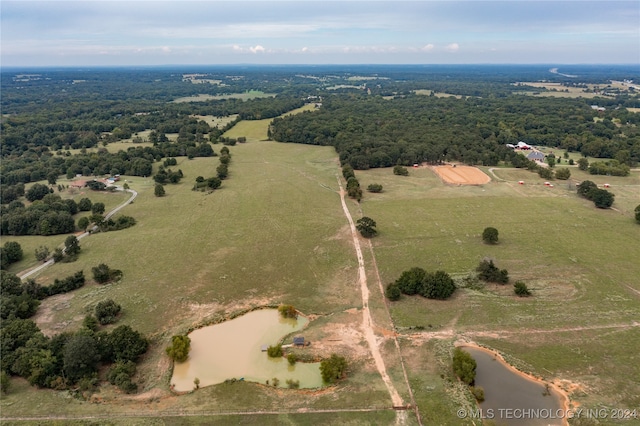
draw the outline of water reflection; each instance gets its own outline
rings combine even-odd
[[[470,353],[477,363],[475,385],[484,388],[485,401],[480,404],[484,418],[491,419],[495,425],[564,425],[566,413],[563,409],[562,396],[551,387],[528,378],[514,370],[504,363],[500,357],[490,351],[463,345],[462,349]]]

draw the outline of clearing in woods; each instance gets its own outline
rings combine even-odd
[[[447,165],[445,166],[431,166],[432,170],[446,183],[464,185],[476,185],[485,184],[491,181],[490,177],[476,167],[457,165]]]

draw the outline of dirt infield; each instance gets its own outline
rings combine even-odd
[[[447,165],[445,166],[434,166],[430,168],[446,183],[462,185],[475,185],[484,184],[490,182],[491,178],[476,167],[456,165],[456,166]]]

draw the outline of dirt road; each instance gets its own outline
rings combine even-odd
[[[338,183],[340,187],[340,196],[343,210],[350,226],[358,261],[359,281],[361,290],[363,307],[362,328],[377,368],[389,392],[394,406],[403,406],[404,403],[388,375],[386,369],[376,338],[373,327],[373,321],[370,313],[368,301],[369,301],[369,291],[362,252],[359,237],[353,220],[345,202],[345,192],[338,177]]]

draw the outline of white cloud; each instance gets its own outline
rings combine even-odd
[[[260,45],[256,45],[255,47],[249,47],[249,49],[252,53],[265,52],[265,48],[264,47]]]
[[[432,51],[435,47],[433,44],[429,43],[421,48],[421,50],[428,52],[428,51]]]
[[[303,53],[308,51],[309,50],[308,47],[303,47],[301,50]]]
[[[459,49],[459,44],[457,43],[451,43],[445,47],[445,51],[446,50],[450,52],[457,52]]]

